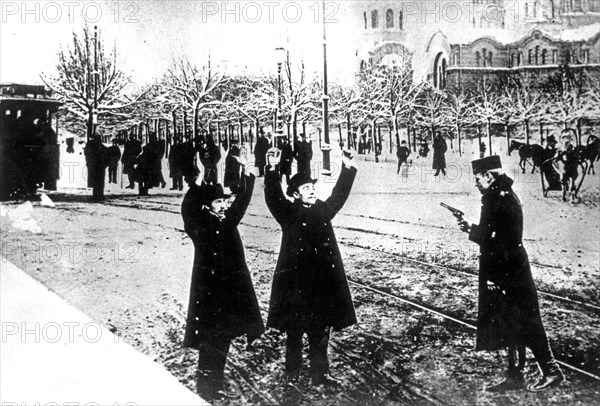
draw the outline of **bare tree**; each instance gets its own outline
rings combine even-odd
[[[203,109],[210,108],[223,104],[223,101],[215,98],[215,90],[226,83],[227,79],[224,74],[212,70],[209,56],[207,66],[202,69],[199,68],[186,57],[181,57],[177,59],[173,59],[172,64],[161,83],[162,87],[162,96],[164,100],[168,101],[183,111],[192,111],[193,129],[193,138],[198,136],[197,132],[199,127],[200,116]]]
[[[68,113],[86,122],[87,138],[91,137],[101,119],[127,116],[126,108],[135,104],[144,93],[120,68],[116,44],[109,53],[106,49],[100,33],[97,29],[92,32],[86,24],[81,35],[73,31],[72,48],[62,49],[58,52],[58,61],[55,75],[42,74],[41,78],[46,85],[55,92],[64,103]]]
[[[451,89],[446,92],[447,97],[443,112],[454,126],[456,131],[456,136],[458,145],[459,155],[462,155],[461,132],[461,127],[465,124],[472,122],[474,112],[473,111],[474,108],[470,97],[461,89]]]

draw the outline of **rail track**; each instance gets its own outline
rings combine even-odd
[[[387,292],[378,288],[364,283],[354,278],[349,278],[349,282],[358,288],[372,292],[405,304],[424,312],[428,313],[452,322],[464,328],[471,330],[476,330],[476,326],[469,322],[453,316],[439,309],[423,304],[411,299],[395,293]],[[427,267],[439,268],[472,276],[476,276],[476,274],[471,272],[442,265],[412,258],[401,254],[389,252],[344,241],[340,241],[340,244],[396,257]],[[600,311],[600,307],[547,292],[539,292],[547,297],[583,307],[596,313]],[[180,211],[168,210],[163,207],[145,207],[137,202],[133,205],[129,204],[121,204],[113,202],[105,202],[104,204],[118,207],[122,207],[139,210],[148,210],[153,211],[166,212],[179,215]],[[594,374],[562,361],[557,361],[563,367],[586,377],[600,382],[600,376]],[[252,224],[247,222],[242,222],[242,225],[254,228],[280,231],[273,227]],[[248,245],[246,249],[253,250],[257,250],[266,253],[273,253],[259,247]],[[179,206],[175,204],[162,202],[143,201],[147,203],[163,205]],[[252,217],[258,217],[271,218],[267,216],[253,214]],[[174,227],[177,231],[182,232],[181,228]],[[352,227],[351,231],[357,231],[357,227]],[[344,229],[344,227],[336,226],[336,228]],[[368,229],[363,232],[369,232]]]
[[[375,248],[351,242],[340,240],[339,243],[345,245],[378,253],[402,259],[422,266],[440,269],[449,272],[462,274],[471,277],[477,277],[477,272],[467,270],[433,262],[420,260],[407,255]],[[595,305],[543,290],[538,290],[538,294],[545,297],[573,305],[585,308],[595,313],[600,314],[600,306]],[[380,232],[357,227],[352,227],[337,225],[334,228],[345,230],[388,237],[389,238],[401,238],[411,242],[417,241],[416,239],[399,236],[395,234]],[[105,204],[121,207],[146,210],[168,212],[174,214],[180,214],[180,212],[157,207],[151,208],[147,207],[143,207],[136,201],[135,205],[123,204],[119,204],[112,202],[105,202]],[[145,200],[142,202],[158,205],[176,206],[179,207],[179,204],[164,202],[160,202],[149,200]],[[272,229],[278,232],[279,230],[275,228],[266,226],[260,226],[243,221],[242,224],[257,228],[266,229]],[[269,216],[251,213],[247,213],[246,216],[268,219],[273,219]],[[556,269],[555,266],[549,265],[537,264],[538,266]],[[373,216],[361,216],[360,217],[370,218]]]

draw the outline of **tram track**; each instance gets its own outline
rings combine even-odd
[[[349,282],[358,288],[380,295],[393,300],[398,301],[424,312],[428,313],[452,322],[472,331],[477,328],[472,323],[453,316],[440,309],[420,303],[416,301],[398,294],[385,291],[375,286],[370,285],[355,278],[349,278]],[[111,202],[105,202],[105,204],[117,207],[124,207],[137,210],[149,210],[162,212],[166,212],[179,215],[179,211],[174,211],[168,210],[164,207],[160,208],[152,208],[146,207],[142,204],[130,205]],[[560,360],[559,362],[562,366],[568,369],[592,379],[600,382],[600,377],[594,374],[576,367]],[[389,252],[375,249],[357,244],[340,241],[341,244],[357,248],[385,254],[390,254]],[[447,266],[416,260],[402,256],[403,259],[412,260],[422,266],[448,268]],[[276,227],[259,226],[244,221],[242,224],[249,227],[279,231]],[[255,215],[258,217],[263,217],[268,218],[268,216]],[[178,231],[181,232],[180,228],[172,227]],[[249,245],[248,249],[256,249]],[[573,302],[578,305],[582,302]],[[271,251],[265,250],[265,252],[272,253]],[[158,204],[165,205],[162,202]]]
[[[457,273],[472,277],[477,277],[477,273],[468,271],[464,269],[452,267],[447,265],[417,259],[404,254],[384,250],[347,241],[340,240],[339,243],[345,245],[378,253],[408,261],[426,267],[430,267],[443,270],[452,273]],[[597,314],[600,314],[600,306],[587,303],[554,293],[543,290],[538,290],[538,294],[547,298],[582,307]],[[417,240],[393,234],[364,229],[359,227],[352,227],[336,225],[336,229],[340,229],[391,238],[401,238],[412,243]],[[137,201],[135,205],[123,204],[118,204],[111,202],[106,204],[118,207],[165,212],[180,215],[179,211],[168,210],[165,208],[154,208],[142,207]],[[242,220],[242,224],[261,229],[279,231],[278,229],[268,226],[252,224]],[[150,201],[144,201],[152,204],[161,205],[176,206],[175,204],[162,202]],[[271,217],[263,215],[251,213],[247,213],[249,216],[258,218],[271,219]]]

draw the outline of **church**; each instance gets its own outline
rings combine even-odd
[[[385,64],[392,65],[410,57],[416,80],[428,80],[434,87],[442,89],[448,86],[464,87],[474,83],[478,78],[485,77],[493,81],[514,74],[524,77],[535,77],[537,81],[557,73],[561,66],[568,64],[575,72],[582,71],[600,78],[600,0],[525,0],[413,1],[403,0],[399,1],[357,1],[354,6],[362,33],[356,53],[360,66]]]

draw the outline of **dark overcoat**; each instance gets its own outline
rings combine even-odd
[[[469,239],[480,245],[479,296],[476,350],[497,350],[516,344],[529,346],[542,323],[536,289],[532,276],[527,253],[522,243],[523,221],[522,207],[518,198],[512,189],[513,180],[505,175],[500,175],[483,195],[480,223],[471,227]],[[497,290],[488,289],[488,280],[500,288]]]
[[[86,144],[84,148],[84,153],[87,169],[88,178],[87,183],[87,187],[104,187],[106,169],[108,165],[108,148],[97,138],[91,138]]]
[[[341,257],[331,223],[331,221],[344,204],[347,199],[356,175],[356,169],[343,167],[339,178],[330,197],[307,208],[298,201],[291,202],[285,198],[279,180],[279,174],[275,171],[267,171],[265,181],[265,198],[270,211],[282,228],[283,232],[280,251],[274,275],[267,326],[283,331],[298,329],[306,331],[312,328],[331,327],[338,331],[356,323],[356,317]]]
[[[446,169],[446,165],[445,154],[447,150],[447,143],[441,136],[440,138],[436,138],[433,144],[434,155],[433,156],[433,164],[432,169],[436,170]]]
[[[241,165],[234,157],[239,157],[241,153],[240,147],[233,145],[229,150],[225,160],[225,166],[223,186],[227,187],[231,187],[236,185],[240,180],[240,173]]]
[[[208,183],[218,183],[218,178],[217,165],[221,158],[221,154],[220,147],[215,144],[211,136],[210,135],[208,141],[205,146],[200,146],[198,150],[199,155],[201,163],[204,167],[204,181]]]
[[[250,342],[262,334],[264,327],[250,274],[246,263],[243,245],[237,228],[250,202],[254,186],[254,177],[242,177],[243,189],[226,212],[225,219],[221,220],[202,207],[204,201],[203,188],[193,184],[186,195],[182,204],[182,214],[185,231],[194,243],[195,253],[184,342],[184,347],[197,348],[203,338],[216,337],[234,338],[246,334]]]
[[[123,173],[129,175],[133,175],[136,161],[137,158],[142,151],[142,147],[140,141],[133,139],[132,141],[131,139],[125,143],[124,150],[121,161],[123,165]]]
[[[311,171],[311,161],[313,157],[312,142],[306,141],[299,141],[296,145],[294,153],[297,161],[297,173],[305,173],[310,175]]]
[[[269,140],[265,137],[261,135],[257,139],[254,150],[255,160],[255,166],[259,168],[266,166],[266,155],[270,147]]]

